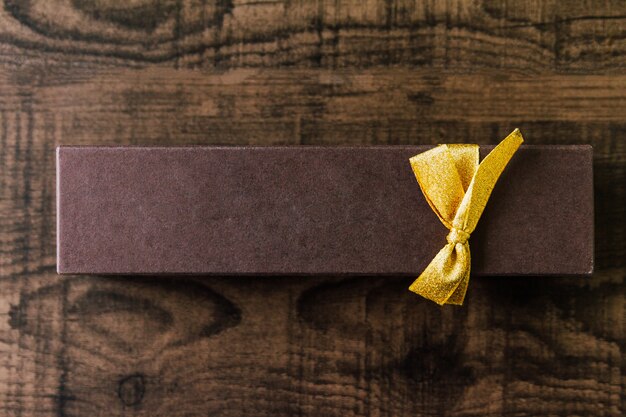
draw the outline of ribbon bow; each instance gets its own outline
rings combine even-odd
[[[477,225],[496,182],[511,158],[523,141],[520,131],[516,128],[479,163],[479,146],[471,144],[441,145],[410,158],[410,164],[426,200],[442,222],[450,231],[446,238],[448,243],[442,248],[422,273],[410,286],[410,290],[441,305],[446,304],[462,305],[469,281],[471,260],[468,240]]]

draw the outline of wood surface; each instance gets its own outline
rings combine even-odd
[[[626,412],[626,45],[626,3],[622,0],[555,1],[521,0],[362,0],[2,0],[0,7],[0,416],[342,416],[623,416]],[[61,144],[415,144],[447,142],[495,143],[514,127],[521,128],[529,144],[593,144],[596,208],[596,272],[592,278],[473,278],[464,307],[440,307],[405,291],[411,280],[379,277],[343,278],[60,277],[55,274],[55,146]]]

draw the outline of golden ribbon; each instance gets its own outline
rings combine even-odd
[[[422,273],[410,286],[410,290],[441,305],[446,304],[462,305],[469,281],[471,263],[468,240],[477,225],[496,182],[511,158],[523,141],[520,131],[516,128],[479,163],[479,146],[473,144],[441,145],[410,158],[410,163],[424,196],[441,221],[450,231],[446,238],[447,242]]]

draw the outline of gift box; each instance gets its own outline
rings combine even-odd
[[[62,146],[57,149],[57,269],[63,274],[330,275],[398,275],[417,276],[429,263],[445,243],[446,230],[424,198],[408,160],[433,146],[289,147],[89,147]],[[472,275],[589,275],[593,268],[593,205],[592,150],[591,146],[521,146],[500,178],[471,239]],[[480,146],[482,158],[494,147]]]

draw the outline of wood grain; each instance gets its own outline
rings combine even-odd
[[[621,1],[390,1],[84,0],[3,0],[0,13],[0,416],[399,416],[430,415],[477,416],[622,416],[626,409],[626,291],[626,5]],[[596,272],[590,280],[571,278],[473,278],[466,306],[441,308],[408,294],[406,278],[255,278],[59,277],[54,273],[55,233],[54,146],[63,144],[376,144],[456,142],[494,143],[515,127],[521,127],[529,143],[593,144],[596,197]]]

